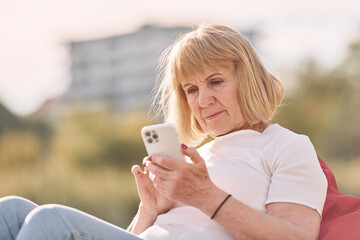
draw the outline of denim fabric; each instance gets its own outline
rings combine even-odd
[[[0,198],[0,239],[3,240],[75,240],[104,240],[108,239],[113,240],[139,240],[142,239],[118,227],[80,211],[69,207],[53,204],[39,206],[25,199],[17,197]]]
[[[27,215],[34,209],[39,206],[25,199],[17,197],[5,197],[0,199],[0,240],[6,240],[15,239],[19,232]]]

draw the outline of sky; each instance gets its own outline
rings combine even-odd
[[[13,112],[19,115],[28,115],[35,111],[47,100],[57,98],[66,92],[71,80],[69,70],[71,63],[69,58],[68,43],[72,41],[80,41],[107,37],[135,31],[145,24],[157,24],[163,26],[195,26],[201,23],[215,23],[224,24],[239,30],[255,29],[260,33],[256,43],[257,50],[270,68],[277,69],[293,67],[304,59],[311,57],[330,68],[340,62],[345,55],[347,45],[360,37],[360,1],[352,0],[273,0],[254,0],[250,1],[234,0],[183,0],[179,1],[163,0],[134,0],[130,1],[112,0],[0,0],[0,101]]]

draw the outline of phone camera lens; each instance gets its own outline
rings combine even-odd
[[[148,138],[151,134],[150,132],[146,132],[145,134]]]
[[[158,135],[154,134],[153,137],[155,139],[159,138],[158,137]]]
[[[153,141],[152,137],[151,139],[150,137],[147,141],[149,142],[147,143],[152,143]]]

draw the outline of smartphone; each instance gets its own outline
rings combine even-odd
[[[175,127],[173,124],[165,123],[160,124],[145,126],[141,131],[142,138],[144,142],[145,147],[149,156],[155,154],[159,154],[179,160],[185,160],[184,156],[181,150],[180,140]]]

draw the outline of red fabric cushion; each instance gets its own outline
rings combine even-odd
[[[357,198],[351,195],[346,195],[338,191],[338,190],[335,178],[333,174],[329,168],[320,157],[318,159],[328,181],[328,186],[326,199],[322,215],[322,220],[320,230],[319,239],[324,240],[360,240],[360,198]]]

